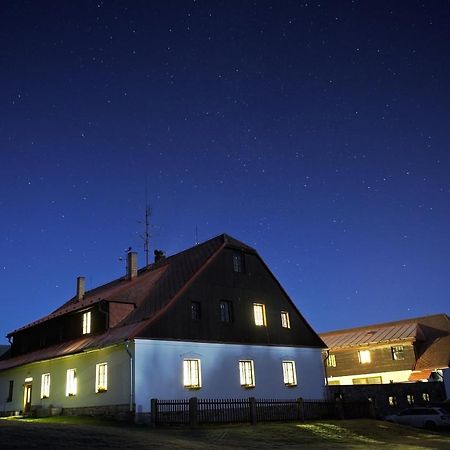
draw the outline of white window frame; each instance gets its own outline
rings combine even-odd
[[[183,359],[183,384],[185,388],[192,389],[200,389],[202,385],[201,378],[201,363],[200,359]]]
[[[91,311],[90,311],[83,313],[82,320],[83,320],[82,325],[82,333],[83,335],[90,334],[91,332],[91,328],[92,316]]]
[[[404,346],[400,345],[396,345],[398,346],[392,346],[391,349],[392,355],[392,359],[395,361],[400,361],[405,359],[404,350]]]
[[[265,326],[267,325],[266,316],[265,305],[260,303],[253,303],[253,310],[255,325],[258,326]]]
[[[362,364],[366,364],[371,363],[371,355],[370,350],[360,350],[358,351],[358,355],[359,363]]]
[[[285,311],[281,311],[281,326],[284,328],[289,329],[291,328],[289,312]]]
[[[253,360],[239,360],[240,385],[246,388],[251,388],[255,387],[255,379],[254,364]]]
[[[336,355],[334,354],[329,354],[327,360],[327,366],[330,367],[336,367]]]
[[[96,364],[96,375],[95,388],[95,392],[98,393],[106,392],[108,388],[108,373],[107,375],[108,369],[106,361],[105,363],[102,363]]]
[[[67,370],[66,379],[66,395],[67,397],[71,396],[75,396],[77,393],[77,382],[76,369],[69,369]]]
[[[297,381],[296,368],[295,361],[282,361],[283,375],[284,384],[287,386],[295,386],[297,385]]]
[[[41,377],[41,399],[44,399],[49,398],[50,394],[50,382],[51,378],[50,377],[50,373],[43,373]]]

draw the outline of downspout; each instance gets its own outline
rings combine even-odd
[[[327,364],[328,366],[327,362],[329,358],[330,354],[330,350],[328,349],[324,352],[326,352],[326,355],[323,361],[324,366],[325,378],[325,385],[328,386],[328,381]]]
[[[129,405],[129,409],[130,413],[134,413],[134,373],[133,360],[133,356],[130,350],[129,349],[130,341],[126,341],[125,346],[126,352],[128,353],[130,360],[130,384]]]

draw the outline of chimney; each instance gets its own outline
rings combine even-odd
[[[129,251],[127,255],[127,276],[128,280],[133,280],[137,275],[137,252],[133,252]]]
[[[163,250],[159,250],[155,249],[154,252],[154,262],[157,263],[165,259],[165,254]]]
[[[85,292],[85,277],[83,277],[79,276],[81,277],[77,277],[77,283],[76,296],[77,300],[82,300],[84,296]]]

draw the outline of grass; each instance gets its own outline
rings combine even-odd
[[[197,430],[192,430],[188,427],[173,427],[153,428],[109,421],[104,419],[81,417],[54,417],[42,419],[14,419],[0,420],[1,450],[29,448],[64,449],[73,448],[96,449],[106,448],[113,449],[205,449],[292,449],[303,447],[310,449],[343,448],[349,449],[368,448],[378,449],[388,444],[391,449],[450,449],[450,433],[432,432],[374,420],[357,420],[339,421],[335,420],[294,423],[261,423],[255,426],[243,425],[200,426]]]

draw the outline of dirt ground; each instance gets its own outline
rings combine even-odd
[[[413,429],[383,422],[366,420],[313,422],[299,424],[293,423],[276,424],[205,426],[193,431],[188,427],[170,427],[153,429],[145,426],[137,426],[106,422],[85,418],[59,418],[50,420],[41,419],[31,420],[0,420],[0,450],[21,449],[119,449],[123,450],[158,449],[292,449],[301,447],[310,449],[343,448],[380,448],[388,444],[390,449],[450,449],[450,434]]]

